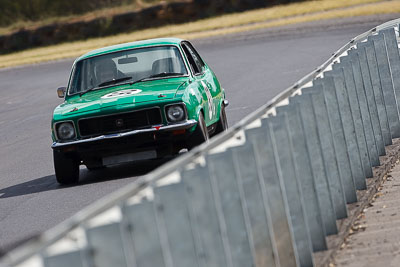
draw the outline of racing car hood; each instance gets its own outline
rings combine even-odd
[[[77,95],[69,97],[65,102],[57,107],[54,113],[65,116],[97,110],[101,110],[107,108],[116,107],[131,106],[138,103],[149,102],[155,102],[174,98],[178,89],[186,82],[187,78],[179,78],[156,80],[129,85],[129,84],[91,91],[81,96]]]

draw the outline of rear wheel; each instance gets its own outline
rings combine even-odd
[[[64,153],[60,151],[53,150],[53,156],[55,172],[57,182],[61,184],[71,184],[79,182],[79,161],[76,155],[72,153]]]
[[[209,138],[208,130],[207,129],[203,114],[202,115],[201,111],[198,119],[198,123],[197,126],[195,130],[190,137],[188,141],[188,149],[192,149],[197,146],[208,140]]]
[[[228,123],[226,115],[225,108],[224,104],[221,105],[220,117],[219,121],[217,123],[216,129],[214,135],[215,135],[227,130],[228,128]]]

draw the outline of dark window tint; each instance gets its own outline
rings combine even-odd
[[[196,75],[197,74],[201,73],[205,70],[204,69],[205,64],[204,63],[197,52],[190,43],[186,42],[184,44],[183,42],[183,47],[186,55],[187,55],[189,62],[192,67],[192,68]]]

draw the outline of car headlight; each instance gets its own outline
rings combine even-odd
[[[74,138],[75,136],[75,130],[73,124],[70,122],[64,122],[56,125],[57,137],[61,140],[69,140]]]
[[[173,122],[177,122],[181,121],[185,119],[185,111],[182,105],[171,105],[166,108],[166,112],[168,121]]]

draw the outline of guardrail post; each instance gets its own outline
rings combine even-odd
[[[376,60],[377,60],[382,89],[386,107],[390,129],[391,134],[395,138],[400,137],[400,125],[398,107],[396,99],[395,91],[392,79],[392,76],[389,63],[388,54],[385,43],[384,36],[381,32],[377,35],[371,36],[367,39],[372,41],[375,49]]]
[[[299,107],[300,115],[304,128],[306,138],[306,142],[309,153],[310,153],[311,163],[314,178],[317,188],[317,192],[320,200],[322,217],[326,232],[327,235],[337,234],[336,216],[333,204],[327,177],[326,170],[324,166],[323,157],[321,149],[321,145],[319,137],[310,94],[304,94],[306,95],[291,97],[289,100],[291,105],[298,103]]]
[[[214,189],[216,201],[220,203],[220,205],[224,219],[229,247],[231,252],[232,262],[232,267],[250,266],[254,266],[253,254],[250,245],[250,240],[251,236],[248,221],[246,221],[247,211],[244,209],[241,197],[239,193],[239,189],[233,165],[232,153],[220,153],[216,154],[207,155],[206,160],[208,166],[209,166],[212,185]]]
[[[367,60],[370,73],[371,81],[377,107],[378,115],[382,133],[384,144],[385,146],[392,144],[392,139],[388,116],[390,115],[388,107],[385,103],[384,94],[382,90],[380,73],[379,72],[378,64],[376,60],[376,56],[374,46],[372,40],[367,42],[358,44],[358,49],[364,49],[367,57]],[[395,108],[397,109],[397,105]]]
[[[211,184],[209,171],[207,168],[200,166],[196,166],[194,169],[186,170],[181,173],[182,179],[185,187],[186,195],[186,201],[191,218],[191,222],[197,253],[199,260],[200,266],[209,267],[221,267],[228,266],[228,262],[227,258],[230,254],[224,244],[224,238],[226,241],[226,235],[222,233],[218,214]],[[267,254],[273,252],[267,251],[262,251]],[[259,234],[264,236],[264,232],[268,232],[267,230]]]
[[[389,28],[391,29],[386,29],[381,31],[381,33],[383,33],[387,50],[388,57],[390,66],[391,74],[394,88],[396,97],[398,110],[400,110],[400,58],[399,49],[394,28]],[[396,138],[400,136],[392,136]],[[399,27],[399,31],[400,33],[400,29]]]
[[[168,245],[169,251],[164,257],[168,257],[170,263],[166,267],[187,266],[199,267],[199,265],[196,253],[189,216],[189,213],[185,201],[185,195],[183,183],[181,182],[160,186],[154,188],[154,202],[156,206],[156,210],[157,220],[159,221],[160,237],[165,238]]]
[[[269,207],[268,197],[265,195],[266,193],[263,189],[262,177],[259,172],[253,148],[251,143],[247,141],[244,145],[232,148],[235,171],[238,179],[240,191],[248,212],[249,221],[252,231],[252,242],[254,245],[254,251],[256,263],[256,266],[279,266],[279,262],[274,261],[280,259],[277,250],[277,244],[279,240],[273,238],[273,229],[271,224],[272,220]]]
[[[322,86],[325,98],[325,104],[326,102],[333,138],[333,140],[339,171],[343,186],[347,203],[353,203],[357,201],[356,188],[354,182],[350,165],[349,155],[348,152],[343,128],[342,119],[340,115],[339,107],[333,80],[331,77],[327,77],[323,79],[318,79],[313,81],[314,86]]]
[[[297,254],[295,251],[295,245],[293,241],[293,235],[291,227],[289,210],[287,204],[283,183],[279,178],[275,158],[273,151],[273,147],[269,131],[268,124],[264,124],[259,128],[257,128],[246,130],[246,139],[252,144],[260,179],[260,183],[262,186],[262,190],[268,204],[269,211],[273,233],[273,238],[276,242],[276,249],[278,254],[280,266],[283,267],[298,266],[298,261]]]
[[[357,94],[360,106],[360,110],[363,122],[364,129],[368,150],[369,157],[371,166],[379,166],[380,164],[377,145],[374,133],[371,116],[364,86],[363,78],[361,70],[360,61],[358,53],[354,50],[347,51],[348,52],[353,71],[354,78],[356,89]]]
[[[78,250],[80,251],[75,251],[56,255],[50,256],[46,256],[42,257],[43,261],[44,267],[72,267],[70,266],[79,267],[88,267],[82,263],[82,251]]]
[[[356,189],[362,190],[366,189],[366,182],[365,178],[358,146],[357,138],[355,134],[355,129],[348,96],[346,86],[345,88],[344,75],[343,70],[332,70],[324,74],[324,80],[329,77],[333,77],[334,90],[336,90],[336,94],[339,106],[340,115],[342,120],[343,129],[348,153],[350,162],[350,166]],[[327,80],[327,84],[331,83]]]
[[[164,258],[155,213],[154,203],[152,201],[142,200],[141,202],[133,205],[123,205],[122,210],[123,216],[126,223],[130,230],[130,235],[129,237],[133,246],[134,259],[137,267],[152,267],[154,266],[165,267]]]
[[[373,129],[374,134],[376,142],[379,157],[385,155],[385,149],[381,130],[378,113],[376,105],[374,93],[372,88],[371,79],[369,71],[367,58],[365,49],[355,49],[356,53],[358,53],[360,62],[361,72],[363,79],[363,83],[367,101]]]
[[[340,62],[333,65],[333,70],[343,69],[347,91],[348,93],[349,99],[352,104],[350,105],[354,123],[355,129],[355,133],[357,137],[358,146],[365,177],[373,177],[372,166],[369,157],[368,152],[368,148],[366,138],[366,134],[364,128],[362,117],[360,109],[360,105],[355,83],[353,69],[351,64],[351,60],[349,56],[345,56],[340,58]]]
[[[342,219],[347,217],[347,211],[346,202],[342,180],[339,171],[333,142],[333,138],[330,123],[323,92],[322,86],[315,85],[314,87],[302,88],[302,94],[311,94],[311,99],[313,104],[317,127],[321,144],[321,148],[325,165],[328,181],[328,182],[337,219]]]
[[[281,114],[274,117],[270,117],[263,120],[263,123],[269,123],[271,138],[278,167],[278,174],[284,185],[286,198],[287,198],[293,232],[299,259],[300,266],[304,267],[309,266],[313,266],[312,251],[311,241],[309,235],[309,230],[304,213],[304,205],[298,179],[295,172],[293,159],[292,146],[289,137],[287,127],[287,119],[285,114]]]
[[[90,256],[93,265],[97,267],[107,267],[111,266],[120,267],[127,267],[126,256],[124,250],[123,241],[121,235],[121,227],[120,223],[112,223],[103,225],[89,228],[86,229],[86,233],[88,244]]]
[[[297,105],[288,105],[284,106],[276,107],[277,114],[286,113],[288,120],[288,130],[293,148],[293,157],[295,168],[300,185],[304,202],[304,208],[309,228],[309,234],[311,238],[312,246],[314,252],[319,251],[326,250],[327,246],[325,236],[325,230],[321,214],[322,207],[318,198],[316,182],[315,184],[311,166],[311,161],[305,138],[304,132]]]

